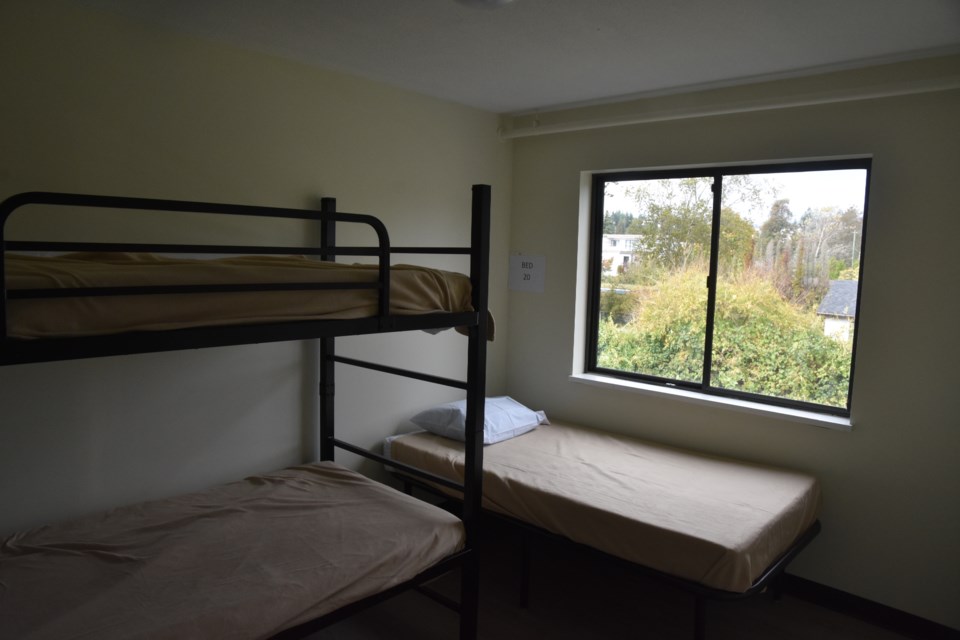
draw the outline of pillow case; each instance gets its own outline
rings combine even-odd
[[[483,437],[483,444],[493,444],[522,434],[532,430],[541,424],[550,424],[543,411],[536,412],[507,396],[486,398]],[[436,406],[421,412],[414,416],[410,421],[421,428],[438,435],[462,441],[465,439],[465,421],[466,399]]]

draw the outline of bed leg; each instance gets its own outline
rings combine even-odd
[[[781,574],[775,577],[771,582],[768,588],[770,598],[774,603],[781,599],[783,592],[783,575]]]
[[[520,564],[521,568],[520,585],[520,604],[521,608],[525,609],[529,608],[530,594],[530,569],[531,559],[530,536],[525,530],[521,535],[521,560]]]
[[[705,640],[705,611],[706,603],[704,598],[699,595],[694,595],[694,640]]]
[[[461,594],[459,612],[460,621],[459,640],[476,640],[479,612],[479,560],[476,548],[464,559],[461,570]]]

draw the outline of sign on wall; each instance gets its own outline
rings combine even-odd
[[[510,256],[509,279],[509,289],[515,291],[524,291],[538,293],[543,293],[545,281],[545,257],[537,255],[518,254]]]

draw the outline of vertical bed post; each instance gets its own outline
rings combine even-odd
[[[520,607],[524,609],[529,609],[530,598],[531,546],[530,534],[525,528],[521,532],[521,570],[520,593]]]
[[[470,269],[473,308],[479,313],[477,325],[469,329],[465,447],[465,466],[463,516],[468,548],[472,551],[466,557],[461,578],[460,640],[472,640],[477,637],[479,586],[479,561],[477,548],[482,501],[482,469],[485,392],[486,348],[488,325],[489,249],[490,223],[490,187],[486,185],[474,185],[472,191],[472,207]]]
[[[5,228],[7,219],[20,204],[19,200],[16,196],[0,202],[0,340],[6,340],[8,336],[7,333],[7,295],[5,269],[6,243]]]
[[[319,371],[319,392],[320,398],[319,421],[319,448],[320,460],[333,461],[335,454],[334,440],[335,434],[334,410],[335,374],[335,337],[324,337],[320,340]],[[322,220],[320,243],[322,249],[330,249],[336,247],[336,223],[332,220]],[[336,213],[336,198],[325,197],[321,199],[321,213]],[[321,260],[334,262],[337,256],[324,254]]]
[[[706,634],[706,602],[704,597],[699,594],[694,594],[694,632],[693,636],[694,640],[705,640]]]

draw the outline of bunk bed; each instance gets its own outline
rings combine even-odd
[[[632,437],[555,421],[543,425],[532,419],[530,429],[514,431],[519,435],[485,447],[483,508],[492,516],[522,530],[522,602],[528,602],[530,539],[545,536],[674,585],[694,594],[694,638],[705,638],[705,601],[710,600],[735,600],[755,595],[773,586],[790,561],[819,533],[820,491],[818,480],[809,474],[670,447]],[[447,478],[461,477],[464,461],[459,443],[416,416],[412,422],[428,429],[387,438],[383,450],[393,460],[426,469]],[[439,488],[397,472],[409,491],[415,485],[436,492]],[[442,494],[458,498],[458,493],[442,487]]]
[[[19,194],[0,203],[0,284],[0,364],[5,365],[291,340],[319,339],[320,397],[319,462],[261,475],[185,496],[149,502],[15,534],[0,542],[0,637],[57,638],[91,634],[97,638],[172,637],[300,638],[392,595],[459,568],[460,602],[434,597],[459,611],[461,640],[476,638],[478,586],[477,538],[480,512],[486,347],[493,325],[487,309],[490,187],[476,184],[473,190],[470,247],[392,247],[384,224],[374,216],[337,212],[335,199],[324,198],[318,211],[240,205],[39,192]],[[335,366],[345,364],[464,390],[468,412],[464,449],[467,471],[462,481],[452,481],[404,464],[405,473],[462,493],[466,501],[458,517],[344,468],[333,461],[338,448],[384,463],[385,459],[337,436],[334,421]],[[8,240],[5,234],[11,214],[30,215],[32,207],[61,207],[77,215],[96,209],[292,219],[319,225],[319,247],[299,247]],[[339,356],[334,342],[339,336],[453,328],[466,335],[467,375],[461,381]],[[395,254],[457,254],[469,256],[470,276],[390,264]],[[338,225],[361,225],[373,230],[378,241],[370,246],[339,246],[336,241]],[[377,264],[352,267],[336,263],[336,256],[369,256]],[[283,510],[285,526],[276,526],[276,510]]]

